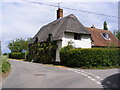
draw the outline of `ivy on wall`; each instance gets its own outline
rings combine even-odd
[[[56,56],[56,52],[57,46],[56,42],[48,41],[46,42],[35,43],[30,45],[29,46],[29,51],[27,55],[27,58],[25,58],[29,61],[32,61],[42,63],[53,63],[55,60]]]

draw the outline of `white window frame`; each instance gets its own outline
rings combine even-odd
[[[110,37],[110,34],[109,33],[104,33],[106,34],[108,34],[109,36],[109,38],[107,38],[102,34],[105,34],[103,33],[101,34],[104,39],[107,40],[111,40]]]

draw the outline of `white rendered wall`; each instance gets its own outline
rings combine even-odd
[[[73,42],[73,46],[75,46],[77,48],[91,48],[91,39],[89,35],[81,35],[81,40],[75,40],[74,37],[74,33],[64,33],[64,35],[62,39],[62,47],[67,46],[69,41],[72,41]]]
[[[57,47],[56,54],[56,61],[59,62],[60,60],[59,52],[62,47],[67,46],[69,41],[75,42],[73,43],[73,47],[74,46],[77,48],[91,48],[91,39],[89,35],[82,35],[81,40],[74,40],[74,34],[72,33],[65,33],[62,39],[62,41],[57,41],[58,49]]]
[[[59,62],[60,60],[59,52],[62,47],[62,41],[57,41],[57,45],[58,47],[56,51],[56,61]]]

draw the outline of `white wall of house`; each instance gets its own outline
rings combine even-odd
[[[72,41],[73,42],[73,46],[77,48],[91,48],[92,46],[91,45],[91,41],[92,43],[90,36],[88,35],[81,35],[81,40],[75,40],[74,37],[74,33],[65,33],[62,39],[62,47],[67,46],[69,41]]]
[[[62,47],[62,41],[57,41],[57,45],[58,47],[56,51],[56,61],[59,62],[60,60],[59,52]]]
[[[58,61],[59,63],[60,59],[59,52],[62,47],[67,46],[69,41],[72,41],[73,42],[73,46],[77,48],[91,48],[92,46],[91,41],[92,43],[91,38],[89,35],[81,35],[81,40],[75,40],[74,37],[74,33],[64,33],[64,35],[62,39],[62,41],[57,41],[58,49],[57,47],[56,54],[56,61]]]

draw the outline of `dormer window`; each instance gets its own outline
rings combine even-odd
[[[81,40],[81,35],[76,33],[74,35],[74,39],[77,40]]]
[[[103,33],[102,35],[104,39],[109,40],[110,40],[110,36],[109,33]]]
[[[53,39],[53,35],[52,34],[48,34],[48,41],[52,41]]]
[[[35,43],[39,42],[38,41],[38,37],[35,37]]]

